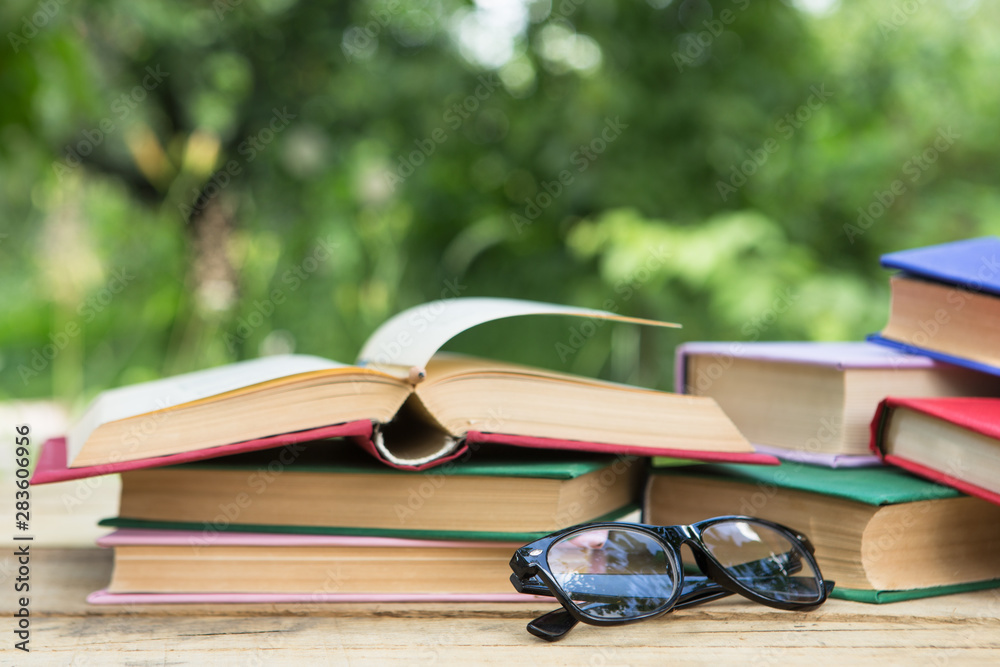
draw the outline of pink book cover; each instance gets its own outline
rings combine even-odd
[[[196,531],[133,529],[119,529],[97,540],[98,545],[103,547],[157,545],[201,547],[239,545],[277,547],[293,546],[398,547],[508,547],[511,552],[521,546],[521,542],[425,540],[383,537],[248,533],[217,533],[209,535]],[[463,593],[164,593],[112,593],[102,589],[89,595],[86,600],[92,604],[226,604],[259,603],[438,602],[532,602],[547,598],[516,593],[467,594]]]
[[[267,604],[290,603],[410,603],[433,602],[472,602],[476,603],[491,602],[535,602],[547,600],[551,602],[552,598],[517,593],[477,594],[343,594],[333,593],[311,594],[288,594],[266,593],[243,594],[221,593],[111,593],[102,588],[86,597],[88,603],[108,605],[177,604]]]

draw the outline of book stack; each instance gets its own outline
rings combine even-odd
[[[719,514],[744,512],[799,528],[813,540],[823,575],[838,582],[833,596],[871,602],[883,602],[1000,585],[1000,376],[1000,262],[1000,240],[988,237],[883,256],[882,265],[901,272],[891,278],[892,302],[887,328],[865,342],[826,343],[730,342],[688,343],[677,348],[675,388],[680,392],[714,398],[757,449],[785,460],[779,468],[728,465],[657,468],[648,485],[644,505],[647,522],[688,523]]]
[[[883,265],[899,272],[891,278],[892,301],[887,325],[880,334],[871,337],[872,341],[979,371],[1000,385],[1000,299],[1000,238],[985,237],[893,253],[882,258]],[[1000,503],[1000,402],[994,392],[967,395],[973,398],[921,400],[893,396],[882,402],[872,424],[872,448],[889,463],[995,503]]]
[[[868,341],[833,343],[781,342],[691,342],[677,347],[675,393],[660,392],[511,364],[441,353],[441,346],[464,330],[492,320],[526,315],[563,315],[673,326],[609,313],[503,299],[454,299],[421,306],[390,319],[369,338],[353,366],[301,354],[270,357],[106,392],[98,396],[66,438],[46,442],[33,479],[37,483],[120,473],[123,479],[120,515],[103,523],[117,530],[100,542],[115,551],[115,566],[109,587],[90,596],[94,603],[394,600],[520,600],[509,584],[508,560],[519,545],[573,524],[626,517],[641,503],[647,523],[686,524],[721,514],[749,514],[786,524],[810,536],[825,578],[837,581],[833,596],[876,603],[1000,585],[1000,347],[1000,239],[978,239],[887,255],[882,264],[901,272],[892,278],[893,301],[887,327]]]
[[[576,523],[621,517],[638,508],[648,457],[656,454],[720,462],[777,463],[771,456],[757,453],[713,399],[641,389],[527,367],[438,353],[447,339],[482,322],[519,315],[560,314],[629,321],[615,314],[500,299],[458,299],[421,306],[392,318],[370,337],[354,366],[303,355],[272,357],[109,391],[98,396],[66,438],[46,442],[33,478],[33,484],[121,473],[120,515],[102,522],[116,530],[99,543],[114,550],[115,567],[108,587],[89,598],[94,603],[394,600],[524,600],[510,585],[508,562],[517,546]]]
[[[453,600],[504,601],[521,599],[510,587],[507,564],[514,549],[525,542],[579,520],[616,519],[633,509],[645,465],[637,458],[539,451],[527,457],[501,448],[427,472],[393,470],[346,443],[311,443],[303,446],[261,451],[193,463],[123,472],[120,515],[101,523],[119,529],[98,543],[114,549],[114,569],[108,588],[89,597],[92,602]]]

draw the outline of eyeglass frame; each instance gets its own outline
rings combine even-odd
[[[530,633],[548,641],[555,641],[563,636],[579,622],[600,626],[621,625],[653,619],[670,612],[735,594],[767,606],[784,610],[809,611],[826,602],[836,582],[824,579],[815,558],[815,548],[805,535],[786,526],[764,519],[742,515],[724,515],[685,525],[661,526],[649,524],[617,522],[596,522],[573,526],[538,539],[517,549],[509,562],[513,573],[509,579],[517,592],[555,597],[562,607],[530,622],[527,627]],[[663,546],[674,573],[674,589],[670,597],[660,608],[634,617],[603,618],[586,615],[566,594],[549,568],[547,556],[550,547],[570,535],[594,530],[627,528],[650,536]],[[739,521],[762,525],[780,533],[802,552],[817,582],[818,600],[803,602],[785,602],[768,598],[741,583],[711,554],[702,537],[702,531],[716,523]],[[686,544],[690,547],[702,575],[685,574],[680,548]]]

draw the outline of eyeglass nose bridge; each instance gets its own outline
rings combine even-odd
[[[675,536],[679,537],[682,543],[698,542],[700,538],[699,532],[692,525],[681,525],[677,526],[673,526],[673,532]]]

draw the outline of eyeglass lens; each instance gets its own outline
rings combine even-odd
[[[582,613],[594,618],[611,619],[637,618],[656,611],[665,606],[673,595],[678,579],[672,560],[658,540],[644,532],[623,527],[585,530],[566,536],[549,547],[547,559],[549,569],[562,589]]]
[[[733,520],[713,524],[701,530],[703,543],[714,558],[740,583],[762,596],[774,601],[796,603],[817,601],[822,597],[821,592],[822,583],[810,564],[803,548],[782,532],[763,524],[752,522]]]

